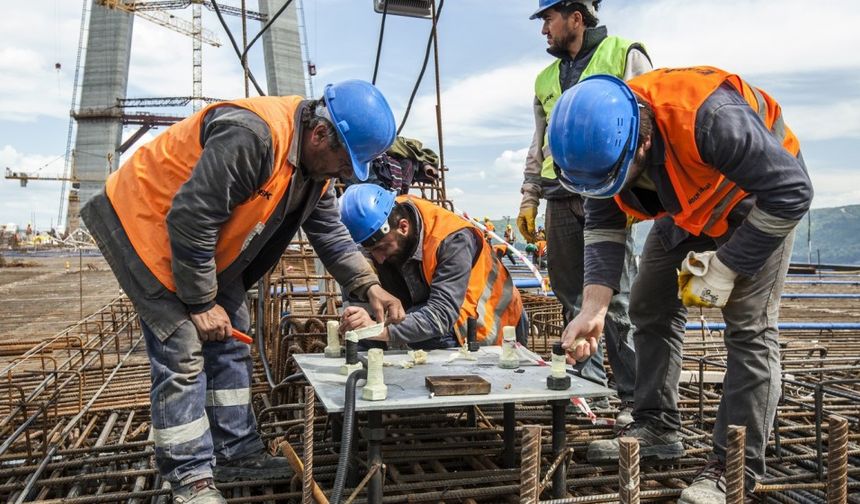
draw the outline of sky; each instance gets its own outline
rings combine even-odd
[[[711,64],[739,74],[749,82],[768,91],[782,106],[786,122],[797,134],[815,189],[814,208],[860,203],[860,58],[855,53],[860,44],[860,2],[853,0],[813,2],[806,0],[603,0],[598,17],[612,34],[643,42],[656,68]],[[523,165],[534,127],[532,108],[534,78],[550,61],[540,23],[527,18],[537,8],[538,0],[446,0],[439,18],[439,46],[442,130],[448,192],[458,208],[473,215],[516,216],[519,207]],[[19,8],[5,10],[0,22],[0,168],[56,176],[63,170],[82,9],[91,0],[34,0]],[[381,21],[370,0],[302,0],[308,55],[319,71],[313,79],[313,94],[318,95],[325,84],[351,78],[372,79]],[[191,95],[192,84],[191,39],[138,18],[134,23],[128,97]],[[386,22],[377,83],[389,101],[399,124],[420,69],[431,24],[428,20],[389,16]],[[23,225],[30,222],[43,229],[57,222],[61,183],[34,180],[24,189],[15,180],[0,180],[0,223],[14,222]],[[203,24],[222,40],[221,48],[203,46],[203,95],[223,98],[243,96],[241,69],[214,14],[204,9]],[[403,132],[437,150],[435,75],[429,66]],[[261,48],[252,49],[251,68],[264,85]],[[172,11],[174,15],[190,20],[191,9]],[[230,17],[231,30],[240,34],[239,20]],[[251,36],[260,29],[258,21],[248,23]],[[257,9],[256,0],[248,0],[248,9]],[[223,4],[238,5],[240,0],[223,0]],[[156,129],[137,144],[153,139]]]

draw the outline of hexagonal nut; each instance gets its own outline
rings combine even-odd
[[[339,347],[333,348],[327,346],[324,351],[325,357],[330,358],[338,358],[343,356],[343,347]]]
[[[361,363],[354,364],[343,364],[340,369],[340,374],[349,376],[353,371],[360,369],[363,367]]]
[[[371,386],[365,386],[362,390],[362,400],[375,401],[382,400],[386,399],[387,395],[387,385],[373,385]]]
[[[547,377],[547,388],[551,390],[565,390],[569,389],[571,385],[571,381],[570,376],[566,376],[559,378],[551,375]]]

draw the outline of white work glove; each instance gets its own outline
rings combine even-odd
[[[678,296],[686,307],[716,307],[721,308],[725,306],[732,291],[737,274],[719,260],[714,251],[698,253],[690,251],[684,260],[678,273]]]

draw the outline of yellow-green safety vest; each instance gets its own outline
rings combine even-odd
[[[609,74],[622,79],[625,71],[629,48],[635,42],[614,36],[607,36],[598,46],[585,69],[582,73],[579,80],[595,74]],[[549,125],[550,116],[555,104],[562,93],[560,81],[560,59],[556,59],[537,76],[535,83],[535,94],[542,104],[547,123]],[[548,134],[545,132],[542,150],[544,158],[541,171],[541,178],[555,179],[556,175],[554,170],[552,157],[549,149]]]

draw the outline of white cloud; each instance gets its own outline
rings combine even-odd
[[[525,148],[517,150],[505,150],[493,161],[494,170],[494,176],[515,177],[522,177],[524,167],[529,148]]]
[[[829,104],[812,106],[802,105],[783,106],[783,112],[786,122],[798,137],[802,145],[807,141],[837,138],[860,138],[860,99],[853,100],[837,100]]]
[[[475,24],[473,16],[455,16],[459,9],[470,15],[487,0],[452,3],[440,29],[445,38],[440,45],[443,131],[446,150],[449,190],[459,205],[478,214],[516,215],[525,151],[533,132],[532,102],[534,77],[549,60],[540,47],[539,23],[526,20],[534,5],[521,9],[523,30],[498,32],[491,23]],[[812,3],[807,0],[723,0],[719,2],[696,0],[654,0],[647,2],[611,2],[604,4],[600,19],[613,34],[645,42],[656,66],[716,65],[755,79],[764,75],[860,70],[860,65],[847,48],[860,46],[860,1],[838,0]],[[19,9],[7,9],[0,22],[0,134],[14,130],[16,122],[68,117],[82,1],[31,2]],[[378,25],[364,23],[345,36],[325,32],[337,16],[378,21],[378,16],[367,14],[371,6],[354,7],[353,0],[319,0],[306,3],[311,56],[318,62],[317,95],[323,83],[348,74],[370,76],[376,41]],[[129,96],[174,96],[191,94],[191,39],[137,18],[134,28],[129,85]],[[813,151],[808,146],[814,140],[860,137],[860,100],[849,101],[830,95],[822,106],[796,104],[779,96],[787,122],[799,136],[811,167]],[[389,24],[380,80],[399,121],[426,42],[426,26],[399,22]],[[204,26],[217,32],[224,45],[218,49],[203,45],[203,95],[227,98],[243,95],[240,66],[214,14],[204,10]],[[845,178],[825,166],[838,167],[832,153],[818,151],[813,176],[817,191],[815,206],[860,202],[860,195],[846,189]],[[436,150],[435,95],[431,63],[403,134],[419,138]],[[32,183],[25,191],[10,181],[3,181],[2,221],[12,200],[55,215],[56,183]],[[34,169],[52,157],[26,153],[13,145],[16,166]],[[61,151],[65,135],[45,140],[44,152]],[[259,81],[266,86],[258,46],[252,64]],[[51,190],[42,200],[29,197],[44,186]],[[495,14],[506,15],[516,8],[505,4]],[[190,20],[190,9],[175,11],[176,15]],[[466,53],[474,63],[454,65]],[[237,19],[227,18],[235,33],[239,33]],[[252,36],[260,28],[257,22],[248,23]],[[63,64],[59,75],[53,67],[56,62]],[[473,42],[463,43],[466,31]],[[155,130],[137,144],[155,136]]]
[[[452,146],[474,145],[489,141],[496,142],[516,142],[520,144],[529,141],[534,127],[531,104],[534,93],[534,77],[545,65],[545,61],[516,63],[481,74],[472,75],[456,80],[445,86],[441,98],[442,106],[443,130],[445,145]],[[408,123],[408,134],[421,138],[436,138],[435,93],[429,93],[416,99]]]
[[[860,204],[860,188],[856,187],[849,178],[855,178],[854,171],[823,171],[810,169],[810,176],[815,192],[813,203],[813,207],[818,208]],[[847,177],[846,173],[851,173]]]
[[[5,9],[0,19],[0,32],[3,36],[0,40],[0,121],[31,122],[42,116],[68,118],[81,11],[81,1],[30,2],[25,6]],[[54,68],[58,62],[61,66],[60,71]]]
[[[809,72],[822,69],[857,68],[857,59],[847,56],[846,49],[860,45],[860,31],[853,28],[860,23],[860,3],[855,0],[833,0],[825,2],[811,2],[807,0],[726,0],[716,1],[664,0],[660,1],[612,3],[601,9],[601,21],[609,27],[610,33],[642,41],[646,46],[656,66],[712,65],[743,74],[804,71]]]
[[[56,222],[60,201],[60,182],[30,180],[26,187],[21,187],[19,181],[2,179],[0,183],[0,223],[12,222],[22,225],[35,221],[35,225],[40,229],[47,229]],[[4,168],[9,167],[12,171],[45,176],[60,176],[63,169],[63,155],[44,155],[19,152],[13,146],[5,145],[0,151],[0,165]]]

